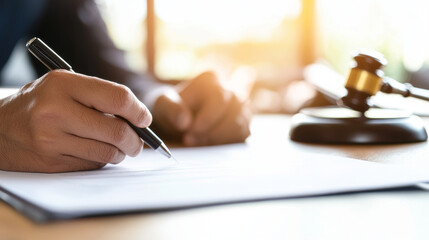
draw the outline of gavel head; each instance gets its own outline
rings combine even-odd
[[[353,57],[355,61],[350,71],[345,87],[347,90],[347,94],[338,101],[338,105],[350,108],[363,113],[370,108],[369,98],[374,95],[380,90],[382,83],[382,78],[384,74],[381,67],[386,66],[387,62],[383,55],[374,51],[366,50],[359,52]]]

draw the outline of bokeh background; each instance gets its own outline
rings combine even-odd
[[[153,73],[159,80],[174,83],[188,79],[205,70],[214,70],[225,83],[241,93],[244,97],[249,96],[256,112],[294,112],[307,100],[312,98],[315,94],[303,80],[302,70],[308,65],[316,61],[324,61],[339,73],[345,76],[349,69],[353,51],[362,48],[371,48],[383,53],[389,62],[385,70],[386,74],[402,82],[408,81],[411,73],[417,72],[426,67],[429,59],[429,1],[419,0],[362,0],[358,1],[342,0],[224,0],[211,1],[190,0],[96,0],[108,27],[110,34],[118,46],[127,52],[127,59],[132,67],[139,71],[148,71]]]

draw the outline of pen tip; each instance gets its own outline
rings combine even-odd
[[[171,157],[175,162],[177,164],[180,162],[174,157],[172,155]]]
[[[172,156],[171,152],[169,150],[163,142],[156,150],[158,152],[162,154],[168,158],[171,158]]]

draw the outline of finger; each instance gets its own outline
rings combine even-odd
[[[61,172],[82,171],[95,170],[103,167],[107,164],[104,163],[89,161],[72,156],[66,155],[61,155],[54,161],[50,161],[50,165],[43,168],[41,172],[46,172],[57,173]]]
[[[124,121],[111,115],[102,113],[96,110],[88,108],[78,103],[75,103],[70,106],[69,116],[65,119],[73,124],[64,124],[62,130],[67,133],[84,138],[96,140],[99,142],[103,142],[114,146],[127,155],[132,156],[136,156],[141,150],[143,145],[141,139],[131,127]]]
[[[75,100],[90,108],[94,108],[102,112],[118,115],[122,116],[135,125],[139,127],[148,127],[153,119],[149,111],[143,103],[139,101],[135,95],[126,86],[98,78],[78,74],[65,71],[56,70],[49,73],[48,78],[54,78],[52,81],[59,81],[55,78],[61,78],[62,86],[67,93]]]
[[[120,163],[125,157],[124,153],[114,146],[109,144],[90,139],[82,138],[72,135],[66,134],[62,139],[62,144],[58,147],[58,151],[63,155],[70,156],[81,159],[87,161],[100,163],[105,164],[109,163],[114,164]]]
[[[217,125],[205,133],[204,134],[196,133],[189,133],[185,135],[183,140],[186,145],[191,146],[198,146],[242,142],[250,135],[250,129],[249,129],[251,114],[250,109],[246,107],[238,101],[234,99],[231,103],[228,108],[227,113]]]
[[[221,119],[225,114],[226,110],[227,110],[230,99],[230,93],[225,92],[221,89],[213,89],[213,91],[209,98],[204,101],[195,115],[193,125],[190,131],[197,133],[202,133],[207,131],[215,126]]]
[[[238,123],[233,124],[223,121],[211,131],[206,134],[188,134],[184,136],[184,140],[185,145],[190,146],[201,146],[212,145],[233,143],[244,142],[247,137],[248,137],[250,133],[249,128],[245,125]],[[237,121],[245,122],[240,117]]]
[[[171,128],[172,125],[177,131],[183,131],[189,128],[191,124],[192,120],[192,113],[191,111],[182,100],[180,96],[175,92],[172,91],[167,93],[160,96],[157,100],[155,104],[155,109],[154,114],[158,124],[165,128]]]
[[[223,115],[228,103],[231,94],[223,89],[214,73],[210,72],[205,72],[196,77],[182,86],[180,93],[182,99],[193,112],[194,114],[194,119],[191,130],[189,131],[202,133],[213,127],[220,119]]]

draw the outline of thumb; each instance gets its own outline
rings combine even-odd
[[[192,121],[192,112],[182,99],[179,94],[175,91],[168,91],[159,97],[156,101],[154,107],[154,116],[157,120],[157,124],[160,124],[164,129],[173,128],[179,131],[184,131],[188,129],[191,125]]]

